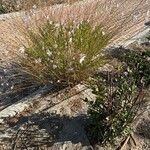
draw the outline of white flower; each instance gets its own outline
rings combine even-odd
[[[26,52],[25,51],[25,47],[23,46],[19,48],[19,51],[22,53]]]
[[[1,83],[1,86],[4,86],[4,83]]]
[[[21,128],[20,126],[20,130],[23,130],[26,129],[22,126]]]
[[[14,85],[12,85],[11,88],[11,90],[14,89]]]
[[[70,37],[69,42],[70,43],[72,43],[72,37]]]
[[[57,48],[59,46],[56,44],[54,44],[54,48]]]
[[[147,61],[150,61],[150,57],[149,58],[148,56]]]
[[[71,35],[71,32],[69,30],[68,34]]]
[[[49,50],[46,51],[48,52],[46,52],[48,56],[51,56],[52,54],[53,53]]]
[[[127,71],[130,73],[132,73],[132,71],[128,66]]]
[[[106,120],[109,121],[109,117],[106,117]]]
[[[35,63],[41,63],[41,58],[39,58],[35,60]]]
[[[38,7],[35,5],[33,5],[33,9],[36,9]]]
[[[60,80],[56,81],[59,83],[60,83]]]
[[[51,84],[53,84],[53,81],[50,81]]]
[[[84,60],[86,56],[84,55],[86,54],[81,54],[80,56],[80,60],[79,61],[81,65]]]
[[[124,72],[124,75],[127,76],[128,74],[128,72]]]
[[[67,69],[70,71],[71,71],[75,70],[72,68]]]
[[[49,61],[52,63],[55,61],[51,60]]]
[[[3,69],[4,73],[7,73],[7,69]]]
[[[56,22],[55,27],[59,27],[60,25],[61,24],[57,23]]]
[[[49,21],[49,24],[53,24],[53,21]],[[47,19],[49,19],[49,16],[47,16]]]
[[[55,65],[53,65],[53,69],[56,69],[58,67]]]
[[[102,35],[105,35],[106,34],[103,30],[102,33]]]

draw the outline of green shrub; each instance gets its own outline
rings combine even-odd
[[[141,51],[140,47],[137,46],[132,49],[125,49],[121,47],[117,49],[120,51],[124,51],[119,55],[115,55],[116,58],[120,61],[125,63],[125,67],[126,67],[128,71],[130,71],[134,77],[136,81],[136,84],[139,86],[143,85],[144,87],[148,88],[150,84],[150,48],[143,48]]]
[[[109,42],[112,37],[111,34],[104,34],[103,29],[102,31],[102,26],[97,26],[93,27],[90,23],[84,21],[77,25],[73,25],[73,23],[69,23],[65,25],[57,24],[53,22],[48,22],[41,27],[38,28],[38,31],[28,30],[28,37],[27,37],[30,41],[28,46],[24,46],[25,57],[20,59],[20,64],[25,72],[29,73],[39,84],[60,83],[63,85],[73,85],[86,80],[96,72],[99,67],[106,63],[106,59],[103,55],[103,49],[107,46]]]
[[[114,58],[117,58],[122,64],[121,69],[115,73],[114,72],[108,73],[107,77],[102,72],[98,77],[94,78],[94,82],[89,86],[92,88],[93,92],[96,96],[96,100],[92,102],[89,102],[89,109],[88,113],[91,121],[90,126],[90,131],[91,129],[90,136],[97,142],[104,144],[109,143],[113,144],[117,138],[123,137],[130,133],[131,129],[131,125],[134,121],[134,120],[138,115],[140,111],[140,106],[143,106],[145,104],[144,95],[145,95],[144,91],[149,87],[150,83],[150,49],[145,47],[141,49],[139,46],[131,49],[126,49],[122,47],[116,48],[108,51],[109,57],[110,55]]]
[[[143,93],[142,88],[140,89],[137,87],[136,82],[134,78],[129,72],[124,72],[126,73],[120,74],[122,75],[109,73],[107,78],[105,78],[105,79],[100,76],[95,79],[92,85],[92,90],[93,92],[96,96],[96,100],[92,102],[93,101],[89,102],[88,99],[86,99],[89,103],[89,108],[88,112],[90,120],[89,129],[88,133],[93,141],[100,144],[114,144],[115,142],[118,138],[122,138],[128,135],[132,130],[131,125],[138,114],[139,109],[142,104],[143,98]]]

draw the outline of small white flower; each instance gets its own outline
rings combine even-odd
[[[23,130],[26,129],[22,126],[21,128],[20,126],[20,130]]]
[[[38,7],[35,5],[33,5],[33,9],[36,9]]]
[[[86,54],[81,54],[80,56],[80,60],[79,61],[81,65],[84,60],[86,56],[84,55]]]
[[[56,69],[58,67],[55,65],[53,65],[53,69]]]
[[[1,83],[1,86],[4,86],[4,83]]]
[[[75,70],[72,68],[67,69],[70,71],[71,71]]]
[[[41,63],[41,58],[39,58],[35,60],[35,63]]]
[[[149,58],[148,56],[147,61],[150,61],[150,57]]]
[[[49,61],[52,63],[55,61],[51,60]]]
[[[49,24],[53,24],[53,21],[49,21]],[[47,16],[47,19],[49,19],[49,16]]]
[[[6,86],[9,86],[9,83],[6,83]]]
[[[69,31],[68,33],[69,37],[71,35],[71,31]]]
[[[124,75],[127,76],[128,74],[128,72],[124,72]]]
[[[60,25],[61,24],[57,23],[56,22],[55,27],[59,27]]]
[[[132,73],[132,71],[128,66],[127,71],[130,73]]]
[[[14,85],[12,85],[11,88],[12,91],[14,89]]]
[[[60,80],[56,81],[59,83],[60,83]]]
[[[106,117],[107,122],[109,119],[109,117]]]
[[[106,34],[103,30],[102,33],[102,35],[105,35]]]
[[[50,81],[51,84],[53,84],[53,81]]]
[[[59,46],[56,44],[54,44],[54,48],[57,48]]]
[[[25,51],[25,47],[23,46],[19,48],[19,51],[22,53],[26,52]]]
[[[4,73],[7,73],[7,69],[3,69]]]
[[[48,52],[46,52],[48,56],[51,56],[52,54],[53,53],[49,50],[46,51]]]
[[[69,42],[70,43],[72,43],[72,37],[70,37]]]

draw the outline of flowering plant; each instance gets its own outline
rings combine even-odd
[[[65,85],[73,85],[83,81],[87,80],[89,76],[93,75],[99,67],[106,63],[106,59],[103,53],[103,49],[107,46],[109,42],[112,37],[110,33],[104,33],[102,26],[97,26],[93,27],[89,22],[83,21],[80,23],[75,25],[72,23],[68,23],[64,25],[52,22],[47,22],[43,27],[39,27],[37,33],[32,30],[28,30],[27,36],[30,41],[29,42],[28,46],[24,46],[24,54],[25,52],[24,58],[21,58],[20,63],[24,70],[34,77],[36,81],[41,84],[56,83],[62,83]]]
[[[140,88],[140,90],[136,84],[136,81],[132,73],[128,72],[124,72],[120,74],[110,73],[109,72],[107,77],[103,77],[99,76],[95,79],[93,81],[91,86],[93,94],[97,95],[96,96],[96,100],[94,101],[89,101],[87,98],[86,100],[89,104],[89,108],[88,112],[90,121],[89,128],[90,129],[88,133],[91,138],[92,142],[95,142],[101,144],[116,144],[117,139],[122,138],[124,138],[130,134],[132,130],[133,130],[132,125],[135,120],[135,119],[139,114],[141,106],[143,106],[144,102],[146,102],[144,96],[144,92],[143,88]]]

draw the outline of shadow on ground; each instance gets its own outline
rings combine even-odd
[[[139,123],[137,127],[137,134],[142,138],[150,140],[150,120],[148,119],[143,119],[142,122]]]
[[[54,84],[49,83],[48,85],[42,85],[37,83],[39,82],[36,82],[35,78],[33,78],[25,72],[24,71],[19,65],[15,64],[13,64],[9,66],[1,66],[1,63],[0,65],[0,111],[13,104],[19,101],[28,96],[34,97],[37,94],[41,95],[52,94],[66,88],[59,84],[60,85],[53,83]]]
[[[16,65],[12,65],[10,66],[0,66],[0,110],[1,110],[10,105],[20,100],[26,96],[27,96],[39,89],[39,86],[34,83],[33,80],[31,83],[27,75],[23,72],[21,72],[21,69]]]
[[[35,148],[52,147],[54,144],[59,143],[65,143],[69,141],[73,144],[77,144],[79,143],[83,146],[89,146],[89,143],[84,130],[84,123],[86,123],[86,118],[85,116],[81,116],[70,118],[65,116],[55,115],[53,114],[43,113],[41,114],[35,114],[31,116],[24,117],[20,117],[17,122],[12,122],[8,120],[8,128],[9,132],[12,132],[13,134],[9,141],[10,141],[12,149],[17,148],[15,149]]]

